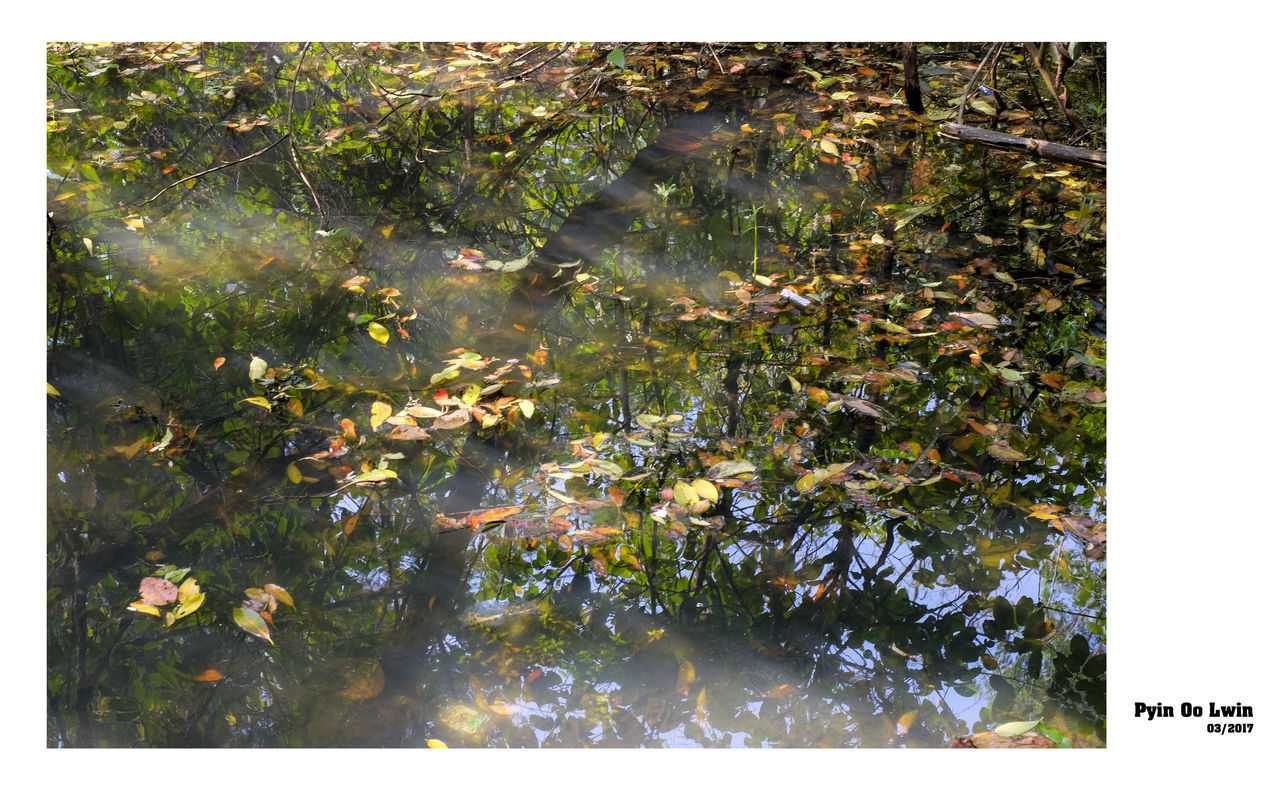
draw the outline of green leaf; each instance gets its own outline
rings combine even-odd
[[[258,611],[242,606],[235,609],[233,614],[234,622],[248,633],[266,640],[274,646],[267,624]]]
[[[390,337],[388,329],[384,326],[376,322],[371,321],[368,325],[368,333],[373,339],[381,344],[386,344]]]
[[[607,61],[620,69],[625,69],[625,56],[623,48],[619,47],[611,51],[606,57]]]
[[[678,480],[675,485],[673,491],[676,502],[682,505],[688,506],[698,500],[698,493],[692,484],[683,480]]]

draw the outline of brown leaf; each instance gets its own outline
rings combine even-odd
[[[141,580],[139,590],[143,603],[155,606],[161,606],[177,600],[178,587],[168,580],[155,577],[147,577]]]

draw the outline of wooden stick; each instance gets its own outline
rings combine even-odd
[[[1106,153],[1032,138],[1027,138],[954,123],[945,123],[939,126],[939,133],[944,136],[966,142],[1006,151],[1032,154],[1051,160],[1102,169],[1106,169]]]

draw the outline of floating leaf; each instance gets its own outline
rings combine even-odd
[[[356,440],[355,425],[352,420],[343,418],[340,423],[344,437],[352,440]]]
[[[470,516],[471,523],[478,525],[482,525],[487,523],[501,521],[510,516],[523,512],[523,508],[519,506],[502,506],[483,510]]]
[[[388,437],[394,440],[412,441],[430,440],[431,436],[424,428],[417,426],[403,424],[394,426]]]
[[[711,479],[721,479],[733,477],[739,477],[749,474],[754,474],[756,468],[754,464],[746,460],[737,459],[718,462],[708,470],[707,477]]]
[[[705,479],[696,479],[691,484],[698,497],[705,499],[711,502],[718,502],[719,493],[717,487],[711,482]]]
[[[251,357],[249,368],[249,377],[251,381],[255,381],[264,377],[268,368],[268,363],[263,359],[256,356]]]
[[[177,592],[177,598],[180,602],[185,601],[200,593],[200,589],[197,580],[193,577],[188,577],[182,583]]]
[[[835,143],[825,138],[819,141],[819,148],[826,153],[833,155],[839,155],[839,150]]]
[[[211,668],[190,677],[192,681],[203,682],[212,682],[224,679],[223,673]]]
[[[433,739],[427,739],[426,743],[429,749],[448,749],[447,744],[440,740],[432,738]]]
[[[268,593],[275,597],[278,601],[296,609],[292,598],[285,588],[275,584],[268,583],[263,585],[263,589]]]
[[[462,408],[442,415],[433,420],[432,429],[453,429],[464,425],[471,421],[472,416],[470,411],[466,408]]]
[[[676,502],[682,505],[689,505],[697,501],[699,497],[696,490],[692,484],[683,480],[678,480],[675,485],[673,493]]]
[[[365,472],[357,476],[353,481],[357,484],[363,484],[374,483],[392,479],[399,479],[395,471],[383,468]]]
[[[172,614],[175,619],[180,619],[189,615],[198,610],[205,600],[205,593],[197,592],[187,598],[181,599]]]
[[[619,47],[609,52],[606,58],[607,61],[620,69],[625,68],[625,54],[623,48]]]
[[[993,328],[999,326],[999,321],[991,315],[981,312],[951,312],[949,316],[956,317],[967,324],[989,328]]]
[[[387,328],[379,323],[372,321],[368,323],[367,329],[370,336],[376,341],[385,345],[389,339],[389,332]]]
[[[143,602],[149,605],[158,606],[171,603],[178,598],[178,587],[168,580],[155,577],[147,577],[141,580],[139,590]]]
[[[128,607],[130,611],[142,612],[146,614],[150,614],[157,617],[161,616],[160,611],[153,605],[149,604],[142,600],[131,603]]]
[[[1008,738],[1018,736],[1031,730],[1039,723],[1039,720],[1010,722],[997,726],[993,732],[1000,736]]]
[[[375,430],[389,418],[392,413],[392,409],[390,405],[381,401],[376,401],[371,404],[370,421],[371,429]]]
[[[239,402],[247,402],[265,409],[269,411],[271,410],[271,403],[264,397],[257,397],[245,398]]]
[[[243,630],[252,635],[267,640],[270,644],[275,645],[270,636],[270,631],[264,619],[258,611],[247,607],[242,606],[236,608],[233,613],[233,619]]]

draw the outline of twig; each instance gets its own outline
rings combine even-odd
[[[316,207],[321,217],[321,229],[327,231],[329,227],[327,213],[317,196],[315,191],[302,168],[296,145],[291,140],[290,147],[291,158],[300,177],[307,188]],[[293,101],[296,90],[296,85],[305,56],[310,45],[308,41],[300,52],[295,73],[291,82],[291,87],[287,109],[286,127],[291,137],[292,131],[292,117]]]
[[[1043,53],[1036,43],[1026,42],[1024,47],[1032,64],[1036,69],[1052,96],[1059,109],[1067,119],[1072,128],[1078,131],[1087,129],[1079,116],[1070,106],[1069,94],[1064,81],[1060,95],[1054,79],[1049,73],[1043,63]]]
[[[956,124],[963,124],[963,112],[973,88],[981,75],[989,59],[998,55],[1003,46],[1003,42],[997,42],[990,47],[976,68],[972,77],[968,84],[959,104],[957,111]]]
[[[572,45],[570,42],[560,49],[560,50],[534,66],[506,79],[515,80],[519,80],[531,73],[541,68],[551,61],[567,52]],[[527,57],[528,53],[525,55],[520,58]],[[521,60],[518,57],[517,61]]]
[[[258,151],[244,157],[182,178],[166,187],[150,198],[136,205],[140,207],[154,201],[169,190],[184,183],[223,169],[234,166],[259,156],[273,148],[291,137],[289,133],[285,133],[281,138]]]

